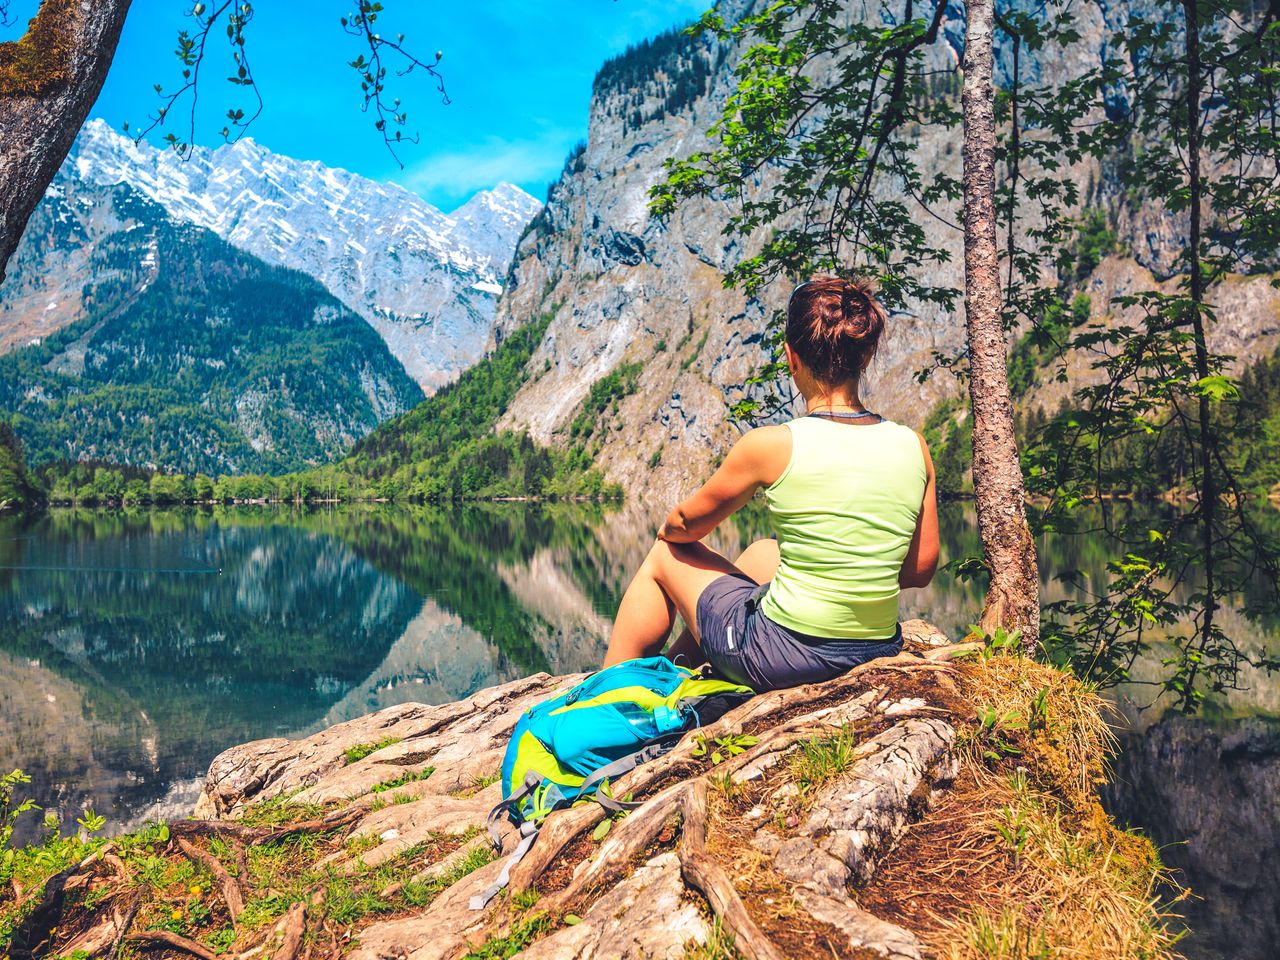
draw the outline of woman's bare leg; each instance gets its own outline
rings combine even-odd
[[[667,643],[677,611],[687,623],[694,623],[697,599],[708,584],[722,575],[740,572],[729,560],[701,543],[677,544],[659,540],[654,545],[624,594],[616,617],[604,663],[606,667],[625,660],[658,655]]]
[[[780,560],[779,548],[776,539],[762,539],[752,542],[733,562],[733,566],[760,585],[773,579]],[[679,636],[669,647],[666,654],[673,662],[678,661],[687,666],[695,666],[704,662],[699,641],[693,631],[694,622],[687,620],[686,625]]]

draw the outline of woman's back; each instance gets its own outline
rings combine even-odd
[[[915,530],[928,477],[920,440],[911,429],[888,420],[867,426],[836,422],[811,415],[789,422],[793,449],[787,469],[765,492],[781,555],[779,567],[760,608],[771,620],[799,633],[826,638],[883,639],[895,634],[898,616],[899,573]]]

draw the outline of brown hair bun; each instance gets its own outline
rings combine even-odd
[[[887,313],[876,297],[872,285],[866,280],[819,276],[799,285],[793,292],[787,306],[786,341],[818,380],[832,386],[858,379],[874,356],[887,319]]]

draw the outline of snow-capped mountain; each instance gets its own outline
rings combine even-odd
[[[404,188],[374,181],[313,161],[302,161],[270,152],[250,139],[212,149],[195,147],[186,162],[168,150],[134,142],[97,118],[86,123],[63,168],[63,174],[100,186],[124,182],[160,205],[174,218],[203,226],[267,262],[302,270],[320,281],[334,295],[362,317],[379,333],[410,374],[428,393],[449,382],[481,356],[491,331],[501,282],[521,232],[540,207],[539,201],[507,182],[476,195],[452,214],[445,214]]]

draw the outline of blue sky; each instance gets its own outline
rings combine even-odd
[[[443,50],[442,69],[452,104],[443,106],[426,73],[391,80],[410,113],[405,135],[419,132],[422,142],[401,148],[402,171],[386,150],[368,115],[360,112],[359,79],[346,63],[360,52],[360,41],[344,34],[338,20],[355,5],[341,0],[258,0],[246,47],[267,106],[248,134],[273,151],[400,183],[450,211],[477,190],[504,180],[514,182],[541,199],[572,145],[585,136],[591,81],[601,62],[637,41],[697,17],[712,0],[473,0],[469,3],[434,4],[416,0],[383,0],[386,34],[405,33],[405,45],[424,60]],[[192,22],[183,15],[192,5],[186,0],[134,0],[111,71],[91,116],[102,116],[118,130],[125,120],[137,128],[157,106],[153,84],[178,87],[181,69],[173,53],[177,31]],[[239,104],[234,88],[223,79],[233,71],[225,34],[215,39],[202,84],[195,142],[217,146],[227,107]],[[37,7],[37,0],[12,0],[11,11],[19,24],[0,31],[0,39],[14,38]]]

